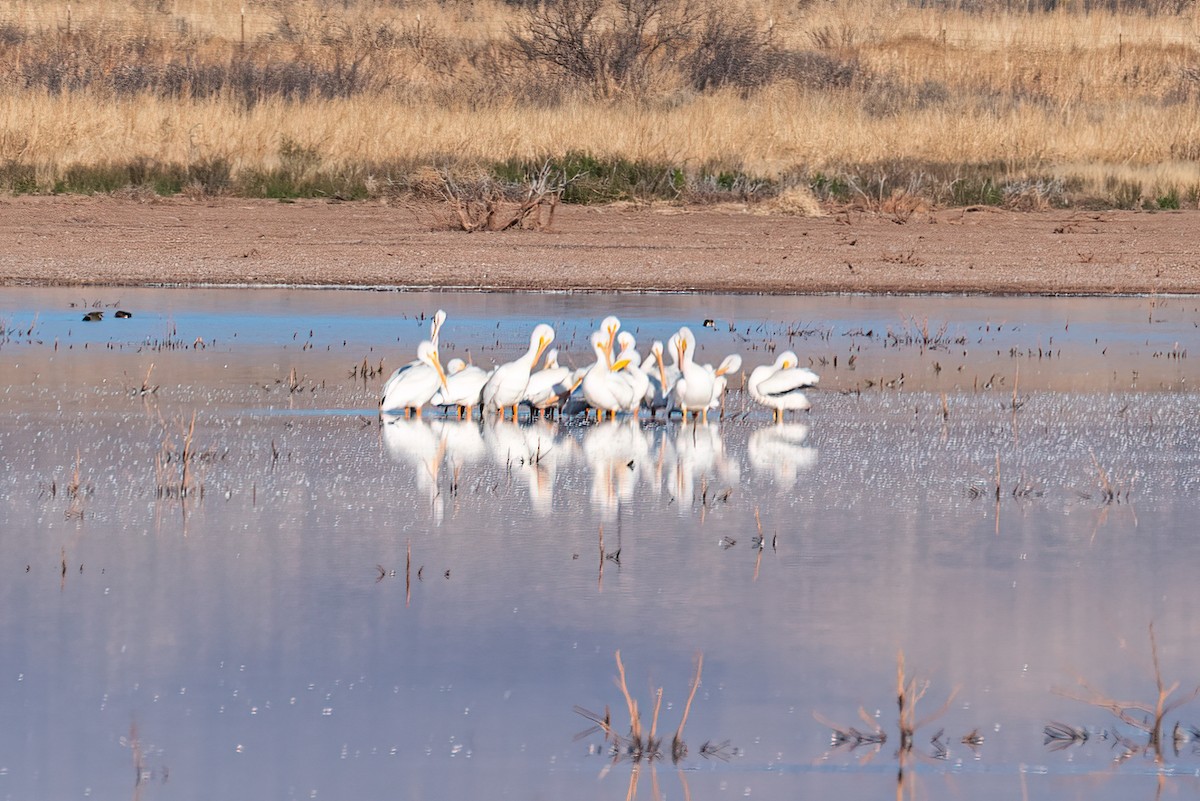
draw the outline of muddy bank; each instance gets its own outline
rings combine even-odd
[[[437,205],[405,204],[164,199],[149,200],[73,197],[10,197],[0,201],[0,285],[312,284],[554,290],[692,290],[730,292],[1200,293],[1200,219],[1195,212],[1166,213],[1053,211],[1012,213],[990,209],[939,211],[906,219],[849,212],[818,218],[761,215],[734,207],[560,207],[549,230],[467,234],[449,229],[449,216]]]

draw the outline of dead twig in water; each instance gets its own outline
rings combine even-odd
[[[1150,753],[1155,762],[1161,764],[1164,760],[1164,728],[1166,716],[1200,696],[1200,685],[1178,698],[1171,699],[1180,685],[1178,680],[1167,686],[1163,680],[1154,625],[1150,622],[1149,631],[1152,663],[1157,694],[1155,702],[1151,704],[1135,701],[1119,700],[1106,695],[1093,687],[1081,676],[1076,677],[1077,683],[1086,693],[1078,694],[1055,688],[1054,693],[1109,711],[1120,721],[1147,734],[1148,738],[1145,747],[1136,749]],[[1178,748],[1181,730],[1177,721],[1172,738]]]

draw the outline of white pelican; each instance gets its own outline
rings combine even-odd
[[[572,372],[569,368],[559,366],[557,359],[558,349],[551,349],[546,355],[543,369],[531,374],[526,390],[524,400],[533,409],[544,410],[556,406],[562,398],[570,394],[571,387],[570,380]]]
[[[736,353],[726,357],[714,371],[714,385],[713,396],[709,405],[710,409],[721,408],[723,413],[723,397],[728,383],[727,374],[737,372],[742,366],[742,357]]]
[[[619,361],[609,365],[610,355],[608,349],[609,338],[605,331],[599,331],[592,334],[590,340],[597,360],[583,377],[580,389],[588,405],[596,410],[598,421],[606,412],[615,417],[617,411],[628,407],[634,399],[633,389],[629,382],[615,374],[629,363]]]
[[[602,320],[600,330],[606,337],[605,342],[607,365],[611,367],[614,361],[613,352],[614,347],[617,341],[618,333],[621,324],[619,318],[609,315]]]
[[[517,416],[517,405],[524,398],[533,368],[546,348],[554,340],[555,332],[549,325],[539,324],[533,330],[528,351],[516,360],[500,365],[495,369],[483,388],[482,397],[484,408],[489,411],[496,411],[503,420],[505,409],[512,407],[514,421]]]
[[[407,365],[397,370],[384,385],[380,402],[380,413],[399,413],[402,409],[407,419],[410,409],[414,409],[419,419],[423,405],[429,402],[437,391],[446,387],[446,378],[440,363],[436,346],[427,339],[419,345],[417,352],[417,362],[411,366]]]
[[[816,385],[819,381],[819,375],[807,368],[799,367],[797,355],[790,351],[784,351],[772,365],[764,365],[753,369],[747,381],[747,389],[752,398],[760,404],[772,409],[774,421],[782,422],[784,410],[806,410],[812,407],[802,390]]]
[[[587,414],[591,407],[589,406],[581,388],[583,380],[591,368],[587,366],[574,370],[569,378],[566,394],[560,397],[557,408],[560,415],[572,417],[582,414]]]
[[[622,348],[615,362],[625,364],[615,375],[629,384],[631,393],[626,403],[621,407],[621,411],[630,412],[636,417],[650,390],[650,379],[641,368],[642,360],[636,349],[636,339],[630,332],[621,332],[617,338]]]
[[[674,388],[675,403],[681,408],[685,422],[690,411],[695,411],[707,423],[707,414],[714,392],[715,374],[701,365],[695,363],[693,357],[696,346],[694,334],[685,326],[677,333],[675,341],[681,375]]]
[[[432,406],[457,406],[459,417],[471,418],[474,407],[480,404],[482,390],[491,373],[476,366],[467,364],[461,359],[455,358],[446,365],[446,387],[438,391],[430,400]]]
[[[423,367],[424,363],[422,362],[418,352],[418,358],[407,363],[394,371],[384,383],[381,393],[381,397],[386,398],[393,383],[399,381],[404,374],[413,369]],[[446,318],[446,313],[439,308],[431,318],[429,340],[435,349],[438,347],[440,329]]]
[[[650,381],[646,403],[653,418],[659,409],[669,409],[671,402],[671,395],[675,382],[678,378],[678,367],[667,367],[664,361],[664,348],[662,342],[657,340],[652,343],[650,353],[652,358],[645,361],[642,366]],[[674,357],[678,358],[672,342],[670,347]]]

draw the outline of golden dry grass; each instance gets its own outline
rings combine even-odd
[[[598,99],[584,87],[565,85],[543,66],[522,61],[511,40],[524,21],[519,9],[494,0],[463,4],[275,0],[243,4],[235,0],[165,0],[74,4],[0,1],[0,107],[0,164],[32,165],[40,187],[50,187],[72,167],[121,163],[134,158],[184,165],[220,158],[237,172],[279,169],[289,142],[311,153],[313,170],[379,169],[379,165],[460,167],[514,160],[533,162],[574,152],[602,159],[671,165],[686,171],[730,170],[793,186],[796,176],[849,174],[850,192],[870,196],[873,175],[886,195],[900,171],[915,193],[922,181],[953,183],[958,166],[970,171],[982,166],[1011,183],[1057,179],[1078,196],[1114,197],[1117,190],[1145,201],[1171,191],[1194,202],[1200,195],[1200,14],[984,12],[902,7],[876,0],[843,0],[804,7],[768,0],[749,0],[748,7],[774,52],[803,55],[803,66],[760,85],[697,90],[670,64],[656,65],[652,92]],[[227,83],[203,92],[190,71],[177,91],[120,84],[131,63],[153,70],[167,64],[208,65],[218,71],[239,63],[266,70],[285,64],[309,65],[319,77],[299,91],[248,96]]]

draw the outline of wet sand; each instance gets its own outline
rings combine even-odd
[[[1008,212],[987,208],[945,210],[915,215],[907,219],[848,211],[817,218],[759,214],[741,207],[611,206],[560,206],[549,230],[475,234],[451,230],[447,209],[436,204],[361,202],[157,199],[74,197],[11,197],[0,200],[0,285],[302,285],[477,288],[504,290],[643,290],[790,293],[834,292],[1071,293],[1200,293],[1200,217],[1194,212]]]

